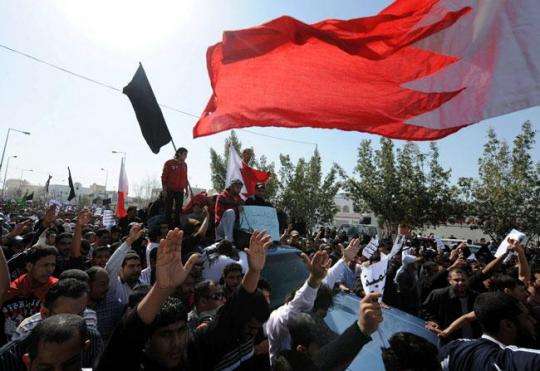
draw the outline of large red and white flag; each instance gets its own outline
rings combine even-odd
[[[286,15],[257,27],[224,33],[223,41],[207,49],[207,62],[213,93],[193,132],[195,138],[234,128],[263,126],[333,128],[374,133],[393,138],[413,140],[430,140],[444,137],[466,126],[485,119],[540,104],[540,5],[537,0],[397,0],[376,16],[346,20],[326,20],[310,26]]]
[[[244,184],[241,192],[241,196],[244,200],[250,196],[254,195],[257,183],[265,183],[269,180],[270,174],[267,172],[255,169],[249,166],[244,162],[242,160],[236,150],[231,146],[229,146],[229,156],[227,166],[225,187],[228,187],[234,179],[240,179]]]
[[[117,203],[116,210],[116,215],[118,218],[122,218],[127,215],[125,207],[125,201],[127,197],[128,193],[128,181],[125,169],[125,160],[126,159],[122,158],[119,178],[118,193]]]

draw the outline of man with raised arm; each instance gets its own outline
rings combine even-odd
[[[255,231],[252,236],[249,247],[246,251],[248,255],[249,267],[240,287],[228,302],[220,308],[215,319],[208,327],[191,338],[188,333],[187,322],[187,312],[180,300],[171,296],[174,292],[186,279],[200,256],[193,254],[184,265],[181,260],[181,248],[183,232],[176,228],[167,234],[166,239],[160,241],[156,265],[156,282],[134,311],[128,314],[115,330],[99,362],[97,370],[125,369],[130,370],[165,370],[169,369],[202,370],[216,370],[235,369],[253,355],[253,338],[269,314],[268,304],[261,293],[257,291],[257,284],[266,259],[266,251],[271,243],[271,238],[266,234]]]

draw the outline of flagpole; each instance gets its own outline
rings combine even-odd
[[[174,149],[175,154],[176,153],[177,149],[173,139],[172,138],[171,136],[171,143]]]

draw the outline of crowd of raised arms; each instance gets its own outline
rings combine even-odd
[[[396,308],[425,320],[426,328],[438,335],[439,345],[406,331],[388,335],[388,343],[382,350],[382,360],[387,370],[540,370],[539,332],[540,314],[540,267],[536,262],[537,249],[511,239],[506,253],[494,257],[495,242],[480,241],[481,248],[472,252],[467,242],[439,244],[431,237],[421,238],[408,232],[402,249],[409,252],[393,254],[389,262],[383,291],[366,293],[360,281],[360,272],[389,254],[394,244],[390,238],[380,238],[377,250],[368,259],[361,251],[371,238],[332,228],[322,228],[301,234],[285,221],[281,227],[281,241],[274,241],[265,231],[253,231],[239,239],[236,226],[243,205],[272,206],[265,199],[265,183],[254,184],[253,194],[245,200],[240,195],[245,184],[237,178],[216,197],[200,193],[183,202],[188,192],[186,150],[182,148],[165,165],[162,179],[163,193],[143,210],[132,206],[114,226],[103,227],[102,218],[90,210],[73,206],[23,206],[5,201],[1,203],[0,284],[0,370],[212,370],[345,370],[371,340],[383,320],[383,312]],[[260,277],[267,260],[267,251],[283,244],[298,249],[308,271],[307,278],[280,303],[271,307],[273,284]],[[356,317],[341,334],[335,333],[325,321],[338,291],[360,297]]]

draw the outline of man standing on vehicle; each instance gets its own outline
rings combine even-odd
[[[186,159],[188,152],[186,148],[182,147],[176,151],[175,158],[167,161],[164,165],[162,176],[162,192],[165,199],[165,212],[167,221],[171,227],[179,225],[184,197],[184,193],[188,196],[188,189],[189,185],[188,180]],[[175,215],[171,219],[171,212]]]

